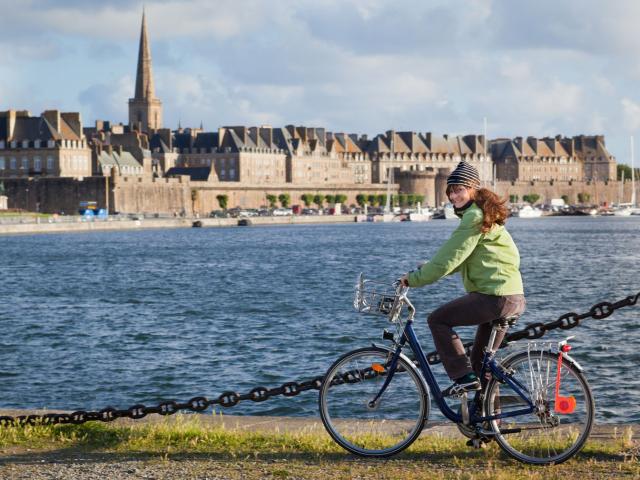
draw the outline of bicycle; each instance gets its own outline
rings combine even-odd
[[[489,343],[485,348],[481,371],[482,389],[469,398],[466,393],[451,398],[461,401],[457,411],[451,409],[442,393],[412,326],[416,310],[407,296],[409,289],[396,281],[391,285],[366,279],[361,273],[355,291],[354,306],[360,313],[383,315],[395,326],[395,333],[384,329],[383,338],[392,342],[392,347],[373,345],[346,353],[333,363],[324,377],[319,394],[319,407],[321,419],[330,436],[347,451],[366,457],[387,457],[406,449],[420,436],[430,412],[430,392],[444,417],[458,425],[459,430],[469,438],[468,445],[478,448],[493,440],[510,456],[524,463],[546,465],[564,462],[580,451],[589,436],[594,420],[594,400],[582,368],[568,353],[571,349],[567,339],[556,343],[529,343],[527,349],[515,352],[498,361],[493,346],[498,327],[506,329],[516,323],[518,316],[494,320]],[[413,361],[403,351],[407,344],[413,355]]]

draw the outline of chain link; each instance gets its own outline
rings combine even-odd
[[[41,415],[0,416],[0,427],[16,425],[25,425],[82,424],[89,421],[110,422],[120,418],[142,419],[149,414],[172,415],[182,410],[201,412],[216,405],[226,408],[232,407],[243,401],[249,400],[258,403],[276,396],[294,397],[305,391],[320,389],[323,379],[322,375],[303,382],[287,382],[278,387],[269,389],[261,385],[242,395],[232,391],[226,391],[213,400],[203,396],[197,396],[184,403],[173,401],[163,401],[154,407],[137,404],[122,410],[111,407],[107,407],[99,411],[76,411],[72,413],[50,413]],[[609,317],[616,310],[624,307],[636,305],[640,297],[640,292],[613,303],[603,302],[593,305],[587,313],[579,314],[573,312],[565,313],[556,320],[548,323],[537,322],[528,325],[523,329],[506,336],[500,348],[502,348],[513,342],[524,339],[531,340],[540,338],[548,332],[556,329],[569,330],[579,325],[585,318],[602,319]],[[369,368],[359,370],[348,371],[333,380],[333,384],[355,383],[385,374],[376,372]],[[436,351],[426,354],[427,362],[432,365],[442,362]],[[473,342],[464,343],[465,350],[469,355]]]

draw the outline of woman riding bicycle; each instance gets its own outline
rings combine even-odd
[[[490,322],[502,317],[520,315],[525,309],[522,280],[519,269],[520,262],[518,249],[504,226],[508,213],[503,201],[494,192],[481,187],[478,171],[468,163],[462,160],[448,178],[446,193],[453,205],[457,216],[461,218],[461,223],[430,261],[403,276],[402,281],[405,286],[418,287],[434,283],[441,278],[460,271],[467,294],[440,307],[427,318],[438,353],[447,373],[454,383],[442,393],[447,396],[480,389],[479,370],[482,363],[483,350],[487,345],[492,327]],[[478,325],[470,360],[466,355],[464,346],[452,327]],[[498,332],[494,346],[500,345],[506,333],[506,328]]]

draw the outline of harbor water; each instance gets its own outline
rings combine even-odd
[[[256,386],[276,387],[287,381],[302,381],[322,374],[339,355],[353,348],[382,342],[381,333],[389,325],[383,317],[359,316],[352,308],[353,285],[359,272],[390,281],[432,256],[457,225],[457,220],[424,222],[135,231],[0,237],[0,325],[0,408],[99,409],[109,406],[124,408],[140,402],[149,405],[170,399],[185,401],[199,394],[213,398],[230,389],[244,394]],[[517,328],[532,322],[548,322],[569,311],[582,313],[598,301],[616,301],[640,291],[640,217],[559,217],[534,219],[510,219],[507,225],[519,248],[528,306]],[[595,396],[598,422],[640,422],[640,305],[621,309],[605,320],[587,320],[571,331],[555,331],[544,338],[555,341],[574,334],[572,355],[583,365]],[[434,349],[425,320],[431,309],[464,293],[459,276],[455,276],[409,293],[418,310],[417,333],[426,351]],[[226,412],[241,415],[317,416],[317,392],[310,391],[293,398],[278,397],[262,403],[244,402]],[[474,329],[458,329],[464,340],[472,340]],[[436,366],[439,381],[448,386],[441,366]]]

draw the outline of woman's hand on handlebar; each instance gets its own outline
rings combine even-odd
[[[409,287],[408,278],[409,273],[407,273],[403,275],[399,280],[402,286],[407,287]]]

